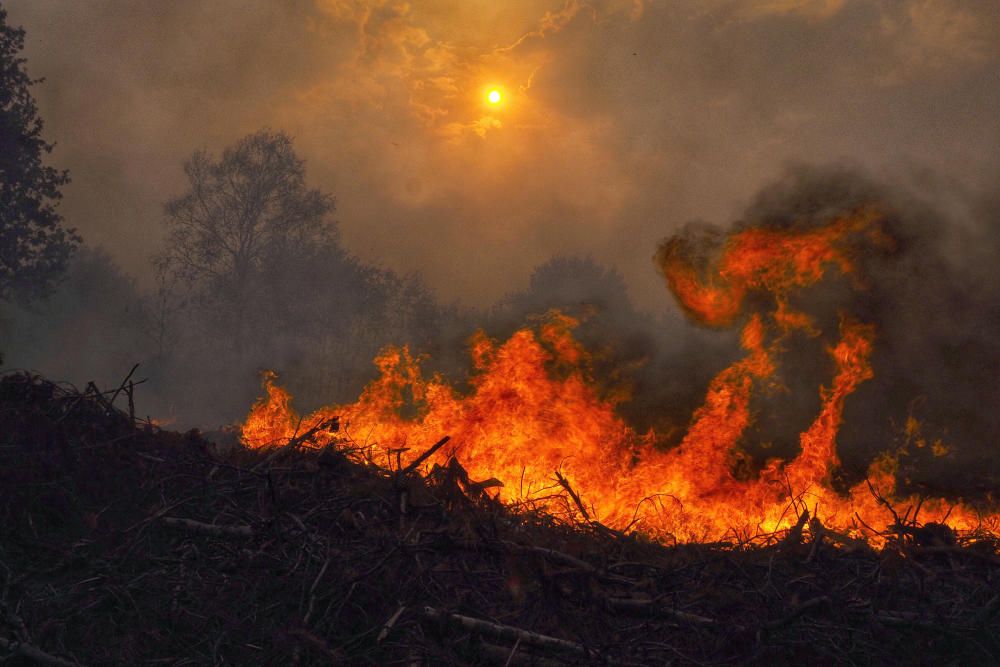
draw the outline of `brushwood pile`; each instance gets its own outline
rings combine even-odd
[[[312,445],[307,433],[275,449],[224,448],[195,431],[177,434],[140,421],[118,407],[122,391],[78,390],[19,372],[0,378],[0,659],[11,665],[435,665],[1000,664],[1000,541],[990,533],[957,536],[944,525],[903,524],[887,528],[884,549],[830,536],[807,511],[791,530],[746,540],[669,546],[584,521],[570,521],[526,507],[498,503],[493,480],[473,480],[454,459],[422,476],[416,469],[389,470],[366,463],[363,452]]]

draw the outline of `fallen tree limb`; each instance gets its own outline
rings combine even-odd
[[[625,598],[607,598],[606,602],[610,608],[619,611],[640,612],[649,616],[666,617],[689,624],[707,626],[716,626],[720,623],[715,619],[666,607],[653,600],[649,600]],[[730,626],[741,629],[740,626]]]
[[[423,617],[433,620],[451,623],[470,631],[490,637],[532,646],[543,649],[573,654],[590,658],[598,657],[596,652],[587,648],[581,644],[557,638],[506,625],[498,624],[462,615],[438,610],[431,607],[423,607]]]
[[[242,525],[230,526],[205,523],[189,519],[170,517],[164,517],[162,520],[165,525],[198,533],[219,537],[252,537],[254,533],[253,529],[249,526]]]

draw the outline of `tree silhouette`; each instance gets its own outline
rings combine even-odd
[[[187,193],[166,203],[167,243],[158,260],[184,279],[190,288],[214,308],[230,330],[238,353],[243,349],[249,312],[258,296],[255,289],[266,275],[273,274],[276,265],[293,261],[296,254],[311,255],[316,247],[336,247],[336,229],[328,218],[334,207],[333,197],[305,186],[303,161],[295,155],[290,138],[285,133],[262,130],[245,137],[223,152],[218,159],[204,151],[197,152],[184,164],[189,186]]]
[[[54,147],[42,138],[43,123],[29,87],[42,79],[31,79],[25,69],[25,58],[19,57],[24,45],[25,31],[7,25],[7,12],[0,6],[0,299],[16,298],[26,300],[48,293],[65,270],[71,256],[80,239],[73,229],[65,228],[55,208],[61,196],[60,188],[69,182],[68,173],[43,165],[43,158]]]

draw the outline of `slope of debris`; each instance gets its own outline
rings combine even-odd
[[[307,431],[278,450],[222,452],[196,432],[176,434],[142,424],[112,406],[125,392],[78,391],[22,373],[0,379],[0,657],[15,665],[258,665],[401,664],[416,665],[703,664],[997,664],[1000,660],[1000,543],[989,534],[957,537],[947,527],[901,520],[882,552],[827,530],[804,511],[796,529],[746,542],[668,547],[594,523],[571,524],[528,508],[503,507],[489,496],[491,483],[472,481],[455,460],[422,479],[411,468],[389,471],[365,464],[363,453],[313,448]]]

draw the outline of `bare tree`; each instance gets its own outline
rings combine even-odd
[[[230,325],[237,353],[243,350],[247,312],[252,306],[254,286],[259,276],[267,272],[269,262],[294,255],[295,247],[313,247],[335,241],[336,229],[328,218],[335,206],[331,196],[307,187],[304,180],[304,163],[294,152],[291,139],[285,133],[263,130],[242,138],[218,158],[204,151],[196,152],[184,165],[189,191],[165,204],[166,222],[169,229],[166,246],[158,259],[185,280],[190,289],[211,305]]]

